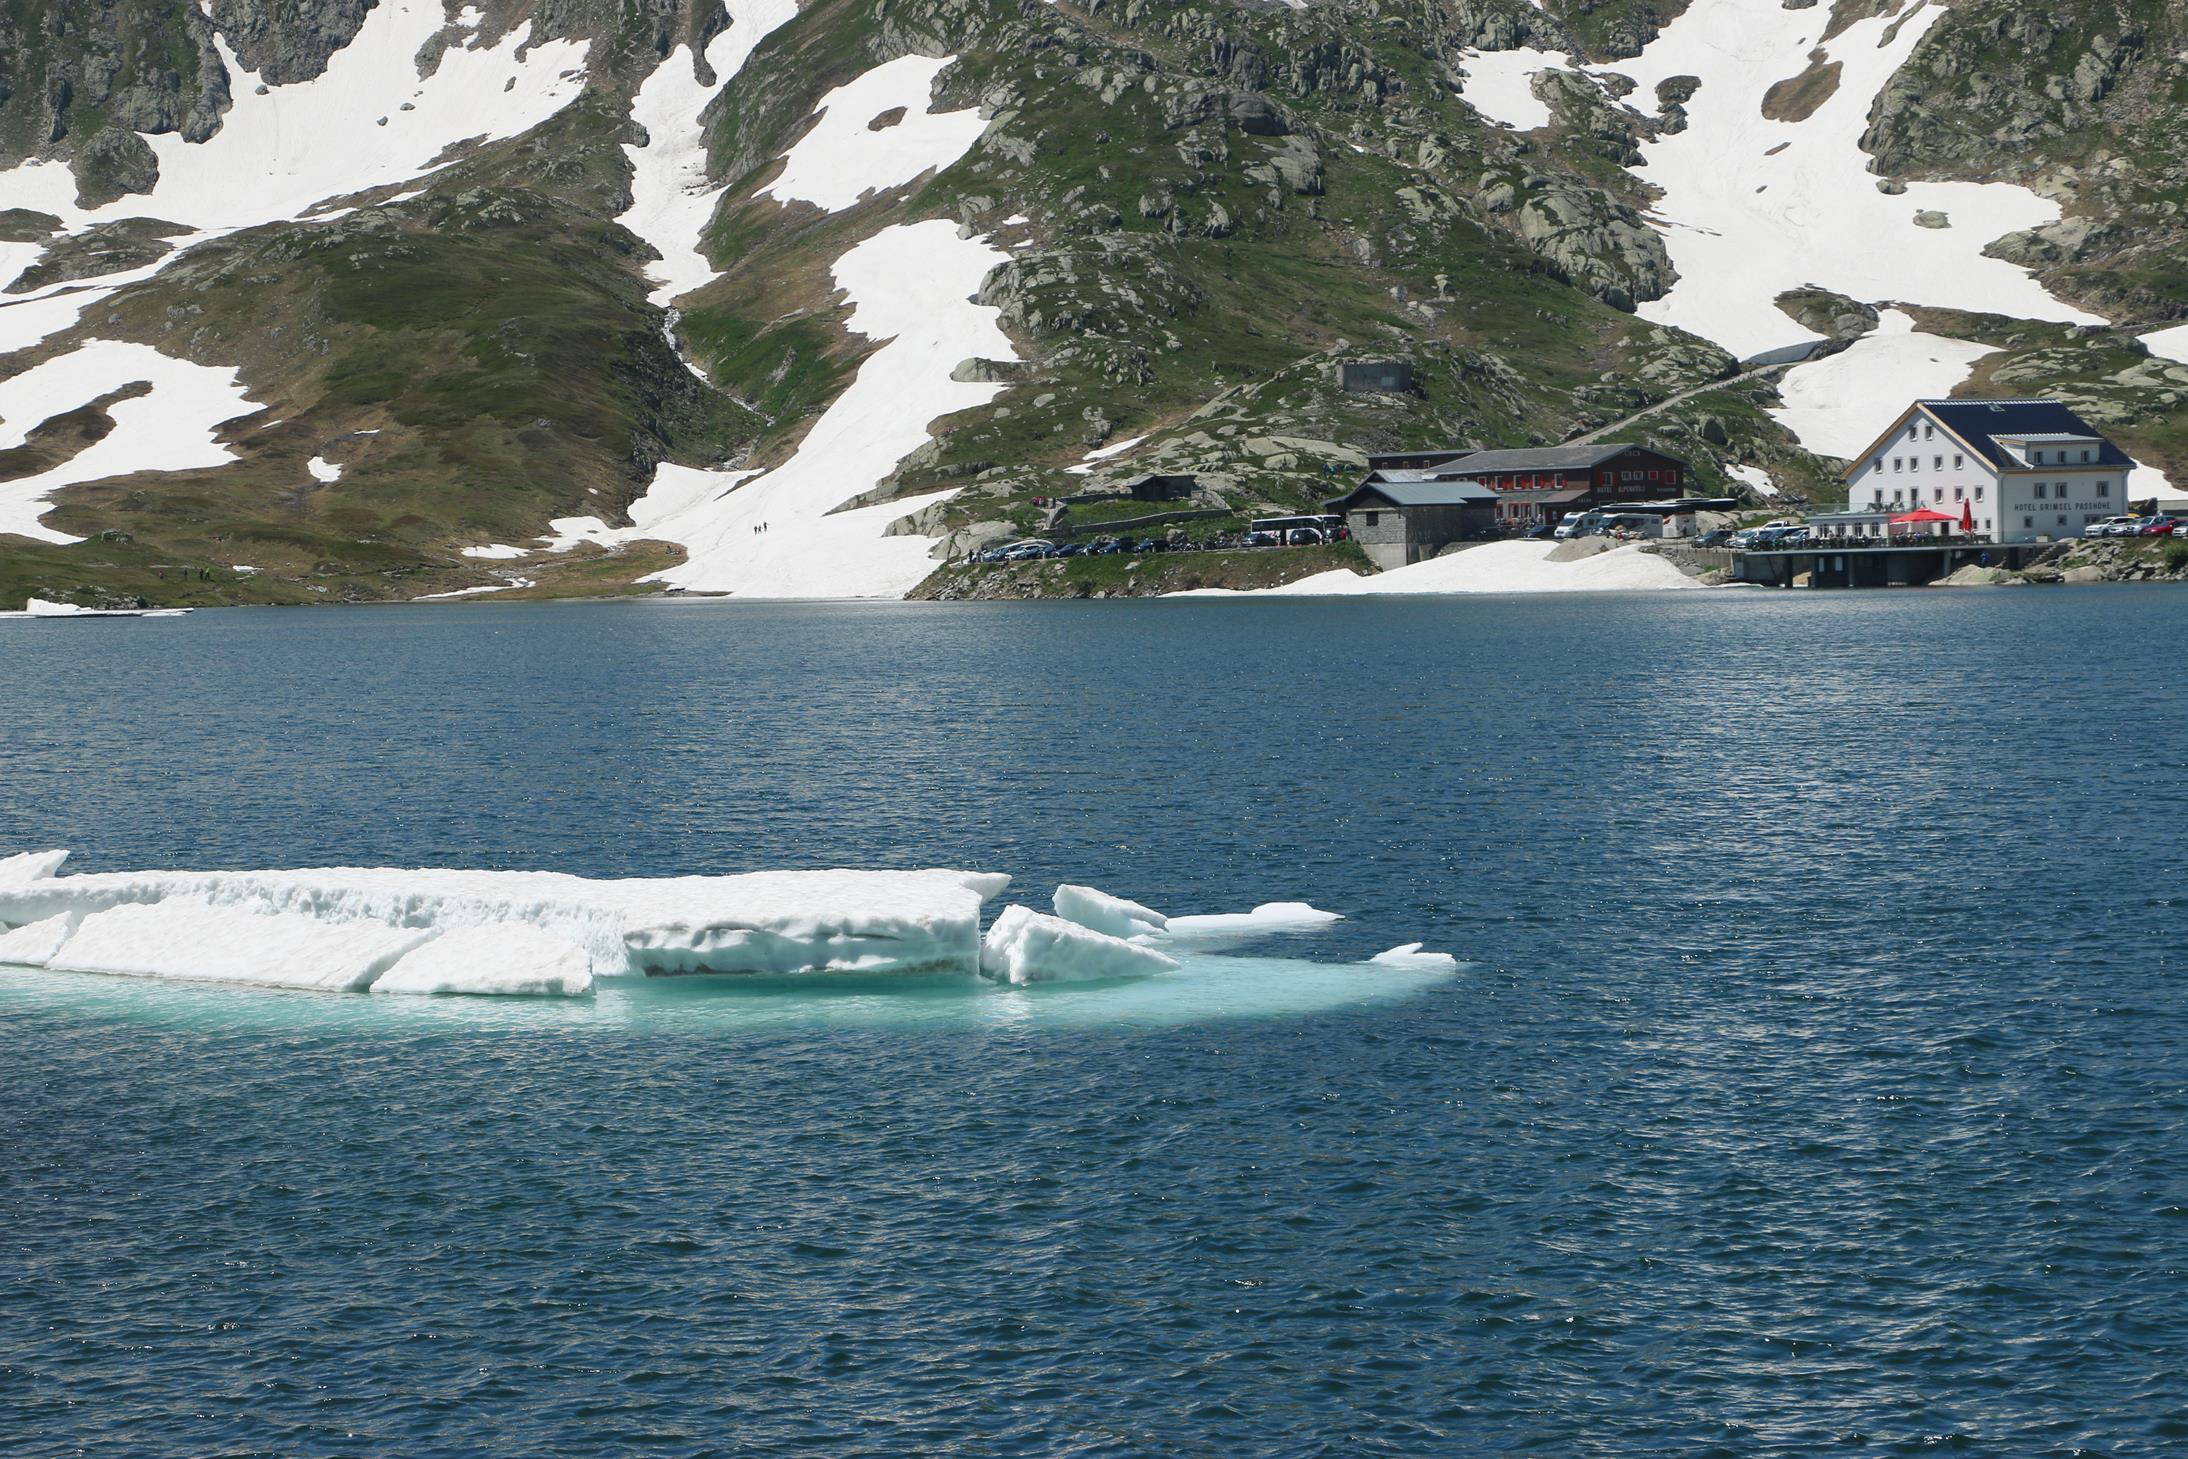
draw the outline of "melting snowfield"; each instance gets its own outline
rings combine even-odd
[[[623,147],[633,166],[631,207],[617,220],[652,245],[662,257],[646,271],[658,286],[649,297],[663,307],[715,278],[714,270],[700,249],[701,237],[725,188],[710,184],[702,115],[706,106],[740,74],[753,51],[766,36],[796,15],[796,0],[727,0],[730,27],[708,44],[704,59],[716,78],[711,88],[698,81],[690,48],[677,46],[643,84],[633,102],[631,116],[648,133],[646,145]]]
[[[1006,387],[951,378],[967,359],[1017,360],[1015,349],[996,323],[1000,310],[971,302],[988,272],[1009,256],[982,238],[961,238],[946,220],[888,227],[840,256],[831,273],[853,307],[846,327],[881,343],[784,464],[770,471],[710,470],[663,463],[623,529],[591,516],[557,519],[542,544],[553,553],[587,542],[611,546],[648,538],[684,546],[686,562],[648,579],[695,591],[781,599],[901,597],[933,570],[932,539],[904,531],[904,519],[955,494],[948,490],[847,510],[847,504],[882,485],[906,456],[926,442],[934,419],[989,402]],[[956,58],[907,55],[872,69],[822,98],[816,124],[784,155],[782,171],[760,195],[835,211],[954,163],[974,145],[986,125],[976,109],[930,112],[933,83]],[[679,52],[650,77],[632,112],[650,133],[648,147],[627,149],[636,169],[633,209],[622,219],[662,252],[656,303],[688,293],[715,277],[697,242],[719,195],[704,188],[704,149],[697,116],[711,94],[690,79],[689,58]],[[778,0],[755,0],[733,10],[733,30],[708,49],[724,85],[762,37],[791,14]]]
[[[124,218],[153,218],[176,225],[169,254],[143,268],[0,299],[0,355],[28,348],[76,325],[84,311],[131,284],[150,278],[197,245],[267,222],[343,216],[320,205],[349,195],[415,179],[451,165],[462,145],[519,136],[573,102],[583,90],[587,42],[531,40],[529,22],[488,45],[475,34],[481,13],[470,7],[450,21],[438,0],[382,0],[318,78],[268,87],[238,61],[222,38],[213,40],[230,77],[232,100],[215,135],[197,144],[173,134],[145,136],[160,165],[154,189],[93,208],[79,207],[73,175],[65,163],[34,161],[0,172],[0,209],[26,208],[60,218],[65,236]],[[150,383],[150,395],[110,408],[115,428],[105,440],[41,476],[0,484],[0,531],[58,543],[76,540],[37,525],[45,495],[62,487],[146,470],[180,470],[220,464],[233,456],[209,437],[212,427],[256,409],[235,386],[235,373],[175,360],[145,346],[93,340],[0,386],[32,385],[0,395],[0,434],[15,444],[49,418],[132,383]],[[0,246],[0,289],[44,256],[43,244]],[[429,76],[419,75],[417,56],[443,35],[449,40]]]
[[[1863,451],[1914,399],[1947,397],[1967,377],[1977,361],[1995,351],[1984,345],[1917,332],[1912,318],[1899,310],[1880,310],[1878,329],[1839,353],[1797,366],[1785,375],[1780,390],[1783,405],[1768,412],[1813,452],[1849,460]]]
[[[1645,591],[1691,589],[1702,586],[1660,555],[1644,551],[1638,543],[1559,561],[1555,555],[1572,544],[1544,541],[1506,541],[1483,544],[1428,561],[1367,576],[1341,570],[1318,574],[1276,587],[1252,590],[1205,589],[1170,595],[1182,597],[1333,596]]]
[[[948,167],[968,151],[987,127],[977,108],[938,113],[928,110],[934,82],[957,57],[932,58],[909,54],[875,68],[831,92],[819,103],[819,121],[786,153],[782,172],[762,194],[785,202],[806,201],[833,213],[854,205],[871,193],[901,186],[927,172]]]
[[[171,983],[211,983],[323,992],[580,998],[610,984],[737,982],[779,992],[794,986],[880,991],[954,983],[958,990],[1074,983],[1098,990],[1147,981],[1205,1004],[1213,984],[1239,1006],[1204,1011],[1254,1011],[1237,971],[1253,961],[1219,954],[1240,941],[1318,929],[1340,918],[1297,903],[1268,904],[1249,913],[1174,919],[1089,887],[1059,886],[1050,913],[1012,904],[983,931],[982,907],[1008,887],[1007,875],[962,871],[809,871],[602,881],[554,873],[340,868],[308,871],[58,874],[65,852],[0,858],[0,966]],[[1409,943],[1371,959],[1372,977],[1352,965],[1307,965],[1320,982],[1308,1006],[1399,989],[1457,970],[1456,960]]]
[[[1814,338],[1773,304],[1780,292],[1812,284],[1870,303],[1899,301],[2063,322],[2104,322],[2053,297],[2022,268],[1981,254],[1987,244],[2006,233],[2057,220],[2060,208],[2025,188],[2003,184],[1909,182],[1901,195],[1882,193],[1860,144],[1876,96],[1943,11],[1935,3],[1861,21],[1826,42],[1819,40],[1832,12],[1829,6],[1790,9],[1754,0],[1697,0],[1637,57],[1596,68],[1633,77],[1643,99],[1670,76],[1698,76],[1685,130],[1644,145],[1639,176],[1663,191],[1655,214],[1681,278],[1665,297],[1640,306],[1642,316],[1688,329],[1744,357]],[[1774,121],[1763,114],[1763,97],[1775,83],[1802,75],[1816,49],[1843,68],[1835,92],[1800,121]],[[1922,212],[1944,213],[1950,226],[1930,229],[1915,221]]]
[[[850,250],[834,265],[834,278],[854,305],[847,327],[883,343],[802,440],[791,459],[770,472],[709,471],[663,463],[648,494],[631,507],[632,527],[617,529],[593,519],[560,519],[550,548],[585,540],[615,543],[651,537],[684,545],[688,560],[649,579],[699,591],[778,599],[901,597],[932,571],[931,538],[890,530],[899,520],[955,494],[947,490],[844,510],[845,504],[882,484],[906,456],[925,442],[935,418],[988,403],[1004,385],[951,378],[967,359],[1016,360],[1016,351],[997,323],[1000,310],[971,301],[989,270],[1008,256],[982,239],[960,239],[954,223],[934,220],[888,228]]]
[[[219,369],[172,358],[146,345],[93,339],[77,349],[0,382],[0,451],[20,447],[35,427],[127,386],[144,385],[148,392],[107,407],[112,427],[106,436],[44,472],[0,483],[0,532],[61,544],[82,540],[40,524],[50,493],[63,487],[138,472],[181,471],[219,465],[236,458],[214,435],[218,425],[264,408],[248,399],[233,368]]]

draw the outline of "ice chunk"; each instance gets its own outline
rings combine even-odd
[[[593,980],[586,952],[570,940],[520,925],[458,928],[441,934],[405,955],[370,987],[372,992],[394,994],[480,994],[542,996],[576,996],[591,992]]]
[[[1169,923],[1166,917],[1141,904],[1104,893],[1091,887],[1066,884],[1057,887],[1052,900],[1056,916],[1113,937],[1128,938],[1163,931]]]
[[[1449,954],[1437,952],[1423,952],[1423,943],[1415,942],[1394,947],[1376,955],[1369,961],[1375,965],[1424,972],[1442,972],[1455,971],[1458,965],[1457,960]]]
[[[52,851],[30,852],[0,858],[0,886],[53,877],[70,853],[65,850]]]
[[[1246,913],[1194,915],[1168,918],[1166,930],[1172,935],[1189,937],[1253,935],[1317,929],[1344,918],[1339,914],[1323,911],[1303,902],[1262,903]]]
[[[1157,951],[1015,904],[1002,911],[988,932],[980,954],[980,972],[989,978],[1013,984],[1140,977],[1178,968],[1177,961]]]
[[[72,914],[64,913],[35,922],[0,935],[0,963],[32,967],[45,967],[73,932],[79,919]]]
[[[86,915],[131,904],[185,902],[266,914],[291,913],[332,925],[442,930],[482,926],[528,926],[583,947],[595,975],[634,973],[751,973],[972,971],[978,964],[980,905],[1008,878],[969,871],[777,871],[724,876],[599,880],[546,872],[340,868],[323,870],[111,873],[0,883],[0,924],[20,924],[71,911]]]
[[[187,981],[235,982],[275,987],[356,991],[365,989],[404,954],[432,936],[430,929],[386,926],[364,921],[331,921],[296,912],[266,912],[181,899],[114,906],[87,916],[46,965],[56,970]]]

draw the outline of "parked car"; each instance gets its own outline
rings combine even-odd
[[[2174,536],[2182,523],[2182,519],[2165,516],[2158,516],[2147,520],[2138,529],[2138,536]]]
[[[2094,538],[2117,535],[2125,531],[2132,530],[2137,519],[2131,516],[2111,516],[2090,524],[2083,529],[2082,536],[2086,538]]]
[[[1124,544],[1115,538],[1106,537],[1096,540],[1088,549],[1089,555],[1114,555],[1122,553],[1125,549]]]
[[[1323,532],[1314,528],[1294,528],[1285,533],[1285,544],[1294,546],[1317,545],[1326,541]]]
[[[1552,537],[1553,530],[1548,522],[1538,522],[1525,530],[1521,535],[1524,540],[1544,540]]]
[[[1054,555],[1057,550],[1053,544],[1043,540],[1027,540],[1012,545],[1004,550],[1003,561],[1022,561],[1043,559]]]
[[[1728,545],[1736,534],[1731,529],[1719,528],[1697,536],[1693,545],[1702,548],[1722,547]]]
[[[1242,544],[1247,547],[1269,547],[1281,545],[1281,540],[1277,532],[1265,530],[1247,531]]]

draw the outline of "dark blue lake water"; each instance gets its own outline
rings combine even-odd
[[[688,997],[619,1005],[363,999],[0,973],[0,1447],[10,1454],[1783,1454],[2183,1452],[2188,1440],[2188,595],[2156,588],[1415,601],[840,607],[662,603],[200,614],[170,623],[0,623],[0,850],[69,845],[80,869],[399,863],[647,874],[801,866],[955,864],[1011,871],[1030,898],[1073,879],[1185,913],[1300,897],[1348,915],[1332,932],[1260,950],[1342,964],[1416,938],[1469,964],[1403,995],[1076,1016],[1067,993],[999,1018],[975,1000]]]

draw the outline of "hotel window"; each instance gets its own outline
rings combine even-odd
[[[1934,425],[1926,422],[1923,426],[1923,438],[1926,440],[1934,437]]]
[[[1933,500],[1941,503],[1944,498],[1944,492],[1942,487],[1933,489]]]
[[[1973,490],[1974,500],[1980,502],[1984,496],[1984,487],[1978,483]]]
[[[2068,517],[2063,513],[2057,515],[2057,524],[2062,526],[2066,525],[2068,521]]]
[[[1965,499],[1965,488],[1956,485],[1953,490],[1953,499],[1957,502]]]
[[[1933,456],[1933,469],[1940,470],[1944,469],[1944,459],[1942,455]]]
[[[2109,497],[2110,487],[2110,480],[2099,480],[2096,484],[2096,495],[2101,498]]]
[[[2092,450],[2085,448],[2080,452],[2080,460],[2085,463],[2092,461]]]
[[[1875,471],[1882,472],[1885,468],[1884,458],[1880,457],[1874,459],[1873,466]]]
[[[1955,469],[1959,469],[1963,467],[1964,463],[1964,457],[1962,453],[1954,453],[1953,458],[1953,465]]]
[[[2025,528],[2033,528],[2033,517],[2029,515],[2024,515],[2023,523]]]
[[[1902,470],[1903,458],[1899,457],[1892,457],[1892,470],[1896,472]]]
[[[2046,497],[2046,484],[2042,482],[2034,483],[2033,494],[2035,499],[2041,500]]]

